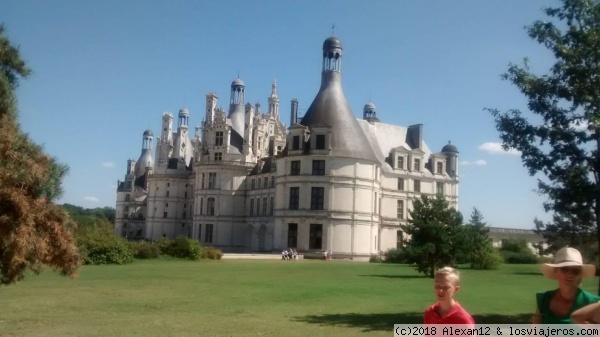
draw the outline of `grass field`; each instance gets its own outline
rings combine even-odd
[[[149,260],[122,266],[84,266],[75,281],[50,272],[28,276],[24,282],[0,288],[0,336],[312,336],[356,336],[366,334],[374,336],[391,336],[394,323],[421,323],[423,310],[434,301],[432,280],[420,276],[409,266],[333,261],[213,261]],[[526,323],[535,307],[534,292],[554,288],[556,283],[542,278],[537,265],[514,266],[506,265],[497,271],[482,271],[462,270],[462,290],[456,297],[474,317],[477,323]],[[593,292],[597,286],[597,278],[585,282],[583,287]]]

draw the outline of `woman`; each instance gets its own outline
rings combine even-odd
[[[574,311],[585,306],[599,301],[600,298],[579,288],[579,286],[583,278],[591,278],[595,276],[595,266],[590,264],[583,264],[580,252],[574,248],[564,247],[556,253],[553,264],[542,264],[542,271],[545,277],[558,280],[558,289],[540,292],[536,293],[537,309],[533,319],[533,323],[542,324],[572,324],[571,315]]]

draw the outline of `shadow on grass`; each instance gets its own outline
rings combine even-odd
[[[355,328],[360,328],[363,332],[374,331],[392,331],[394,324],[423,324],[423,313],[412,313],[390,313],[368,314],[355,313],[337,314],[311,315],[295,318],[294,320],[298,322],[331,326],[339,326]],[[526,314],[508,315],[490,314],[476,315],[472,316],[477,324],[525,324],[530,322],[531,318],[531,313],[524,313]]]
[[[513,274],[518,275],[526,275],[537,276],[541,276],[544,275],[540,272],[516,272]]]
[[[402,279],[424,279],[428,278],[426,276],[418,275],[387,275],[384,274],[380,275],[360,275],[358,276],[365,277],[376,277],[383,278]]]

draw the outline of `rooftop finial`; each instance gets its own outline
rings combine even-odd
[[[334,25],[333,23],[331,28],[332,30],[332,36],[334,36],[335,23]]]

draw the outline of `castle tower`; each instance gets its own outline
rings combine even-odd
[[[151,130],[146,130],[143,134],[143,141],[141,154],[139,160],[135,164],[134,173],[137,178],[144,175],[147,167],[152,168],[154,167],[154,159],[152,155],[152,146],[153,134]]]
[[[342,42],[336,37],[332,36],[326,39],[323,44],[323,61],[321,79],[321,88],[299,124],[310,128],[315,125],[331,125],[331,138],[330,143],[333,156],[368,160],[374,162],[378,162],[372,150],[366,137],[352,112],[343,92],[341,80]]]
[[[245,86],[243,81],[238,78],[232,82],[231,87],[230,108],[228,118],[231,118],[232,126],[233,130],[237,132],[240,136],[244,136],[244,122],[245,118],[244,103]]]
[[[276,80],[274,80],[272,84],[272,92],[269,98],[268,99],[269,109],[268,113],[277,119],[279,119],[279,100],[277,94],[277,87]]]
[[[212,124],[214,121],[215,111],[216,105],[217,107],[218,96],[214,93],[211,92],[206,95],[206,109],[205,122],[208,124]]]

